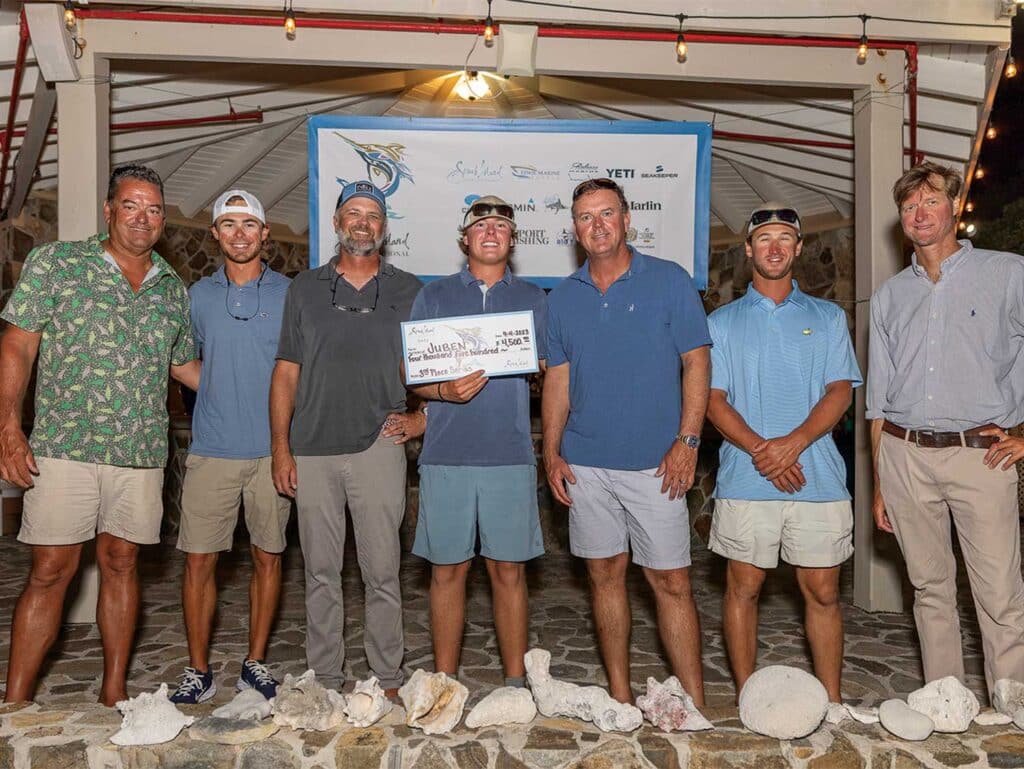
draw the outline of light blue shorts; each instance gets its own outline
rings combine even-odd
[[[544,550],[538,515],[536,465],[476,466],[420,465],[419,510],[413,553],[435,564],[456,564],[474,558],[478,533],[480,541],[480,554],[493,560],[523,562],[543,554]]]

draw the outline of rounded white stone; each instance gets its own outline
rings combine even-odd
[[[794,739],[806,736],[818,728],[828,709],[828,695],[822,684],[813,676],[797,668],[786,666],[769,666],[756,671],[747,681],[739,695],[739,715],[744,726],[754,732],[779,739]]]
[[[947,733],[958,733],[966,731],[980,711],[980,706],[975,695],[954,676],[949,676],[929,682],[923,687],[909,694],[907,700],[907,705],[912,709],[929,717],[934,725],[935,731]]]
[[[934,730],[934,725],[929,717],[911,708],[903,701],[899,699],[889,699],[879,707],[879,719],[883,727],[894,735],[904,740],[915,741],[925,740]]]
[[[475,705],[465,720],[466,727],[475,729],[488,726],[530,722],[536,717],[537,709],[531,694],[528,689],[515,687],[501,687],[491,692]]]

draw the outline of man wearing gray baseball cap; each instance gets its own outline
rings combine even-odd
[[[250,586],[249,649],[242,661],[236,689],[254,688],[268,698],[275,695],[277,682],[264,664],[269,636],[280,593],[281,561],[291,503],[275,491],[271,474],[268,400],[275,353],[289,279],[271,269],[260,257],[270,232],[262,204],[251,193],[238,189],[225,192],[214,202],[211,232],[224,259],[221,267],[189,288],[192,328],[203,367],[193,417],[192,441],[186,461],[180,526],[177,547],[187,553],[182,597],[190,661],[171,700],[177,703],[201,703],[217,692],[208,654],[216,602],[215,568],[220,551],[230,551],[240,503],[244,503],[253,567]]]

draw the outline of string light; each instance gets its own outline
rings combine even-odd
[[[997,132],[994,126],[990,125],[987,129],[985,133],[985,137],[990,140],[994,140],[997,136]]]
[[[1004,73],[1007,78],[1012,78],[1016,76],[1018,72],[1018,68],[1014,59],[1010,58],[1007,63],[1005,67]]]
[[[961,221],[958,225],[958,229],[961,231],[965,230],[967,226],[965,222]]]
[[[492,19],[491,10],[492,0],[488,0],[488,10],[483,33],[485,47],[491,47],[494,43],[494,34],[495,36],[493,17]]]
[[[965,205],[965,211],[969,213],[973,212],[974,210],[974,206],[973,202],[967,202]]]
[[[292,5],[292,0],[288,0],[284,10],[284,28],[287,39],[294,40],[296,36],[296,21]]]
[[[66,0],[64,7],[65,9],[63,15],[65,27],[70,30],[75,27],[77,23],[77,19],[72,0]]]
[[[975,169],[974,177],[977,181],[985,177],[985,172],[983,168],[979,166]]]
[[[868,39],[866,33],[866,25],[869,17],[865,14],[861,14],[860,16],[862,23],[862,33],[857,51],[857,55],[856,59],[858,64],[861,65],[865,64],[868,56]]]
[[[976,225],[974,223],[970,223],[965,227],[965,232],[968,236],[972,236],[976,233],[977,229]]]
[[[679,27],[676,44],[676,55],[678,63],[683,63],[687,60],[688,49],[683,30],[683,26],[686,18],[685,14],[678,14]]]

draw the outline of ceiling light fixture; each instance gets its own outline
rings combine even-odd
[[[866,25],[869,17],[865,14],[861,14],[860,17],[862,21],[862,33],[857,51],[857,55],[856,59],[858,64],[861,65],[865,64],[867,59],[869,49],[868,40],[866,33]]]
[[[493,19],[491,13],[492,0],[487,0],[488,7],[487,16],[485,20],[484,32],[483,33],[485,46],[489,47],[493,46],[495,32]]]
[[[676,58],[679,63],[683,63],[687,60],[688,49],[683,30],[683,26],[686,18],[685,14],[679,14],[677,18],[679,22],[679,27],[676,44]]]
[[[475,71],[468,71],[464,70],[460,75],[454,89],[455,93],[464,100],[469,101],[482,100],[488,98],[491,94],[490,86],[479,72]]]

